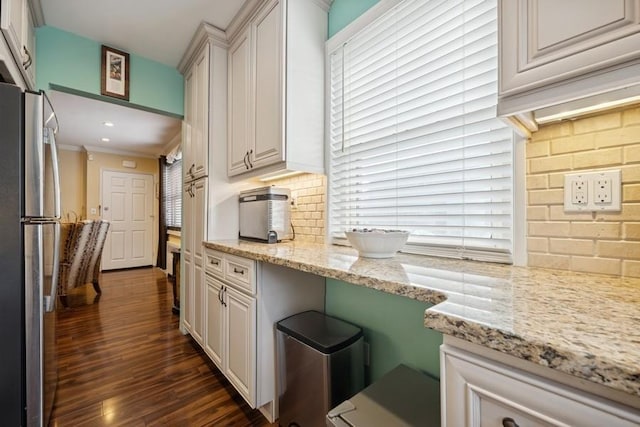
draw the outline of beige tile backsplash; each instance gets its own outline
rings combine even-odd
[[[527,145],[527,180],[528,265],[640,278],[640,105],[629,108],[608,112],[596,116],[544,126],[534,133]],[[587,170],[611,169],[618,168],[622,170],[622,211],[606,213],[564,213],[563,206],[564,174]]]
[[[323,175],[311,174],[303,174],[274,181],[269,184],[289,188],[295,203],[291,210],[292,222],[295,229],[296,240],[308,242],[325,243],[325,217],[326,195],[326,177]]]

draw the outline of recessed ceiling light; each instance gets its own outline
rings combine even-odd
[[[100,141],[104,142],[108,142],[111,140],[108,138],[104,137],[100,139],[102,140]]]
[[[114,125],[114,123],[109,121],[105,121],[104,123],[103,121],[103,125],[107,127],[113,127]]]

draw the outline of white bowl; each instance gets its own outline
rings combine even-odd
[[[410,234],[408,231],[375,229],[367,230],[361,230],[345,231],[347,238],[353,247],[358,250],[360,256],[370,258],[391,258],[404,246]]]

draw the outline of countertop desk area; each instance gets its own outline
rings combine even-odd
[[[298,242],[267,244],[236,240],[203,242],[206,248],[303,271],[326,277],[433,304],[425,313],[424,326],[465,341],[483,346],[517,358],[613,389],[640,399],[640,279],[615,277],[600,275],[412,255],[399,253],[394,258],[373,260],[359,257],[354,249],[346,247]]]

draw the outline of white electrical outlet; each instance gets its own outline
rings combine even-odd
[[[572,200],[572,204],[579,205],[586,205],[588,200],[587,196],[588,192],[588,186],[586,181],[580,176],[578,179],[571,181],[571,188],[572,192],[571,196]]]
[[[589,201],[589,190],[588,180],[581,174],[565,174],[564,193],[564,201],[565,211],[569,212],[574,211],[582,211],[587,210],[587,205]]]
[[[621,211],[621,173],[619,169],[615,170],[611,170],[592,172],[585,172],[577,174],[569,174],[565,175],[565,181],[564,208],[565,212],[598,211]]]

